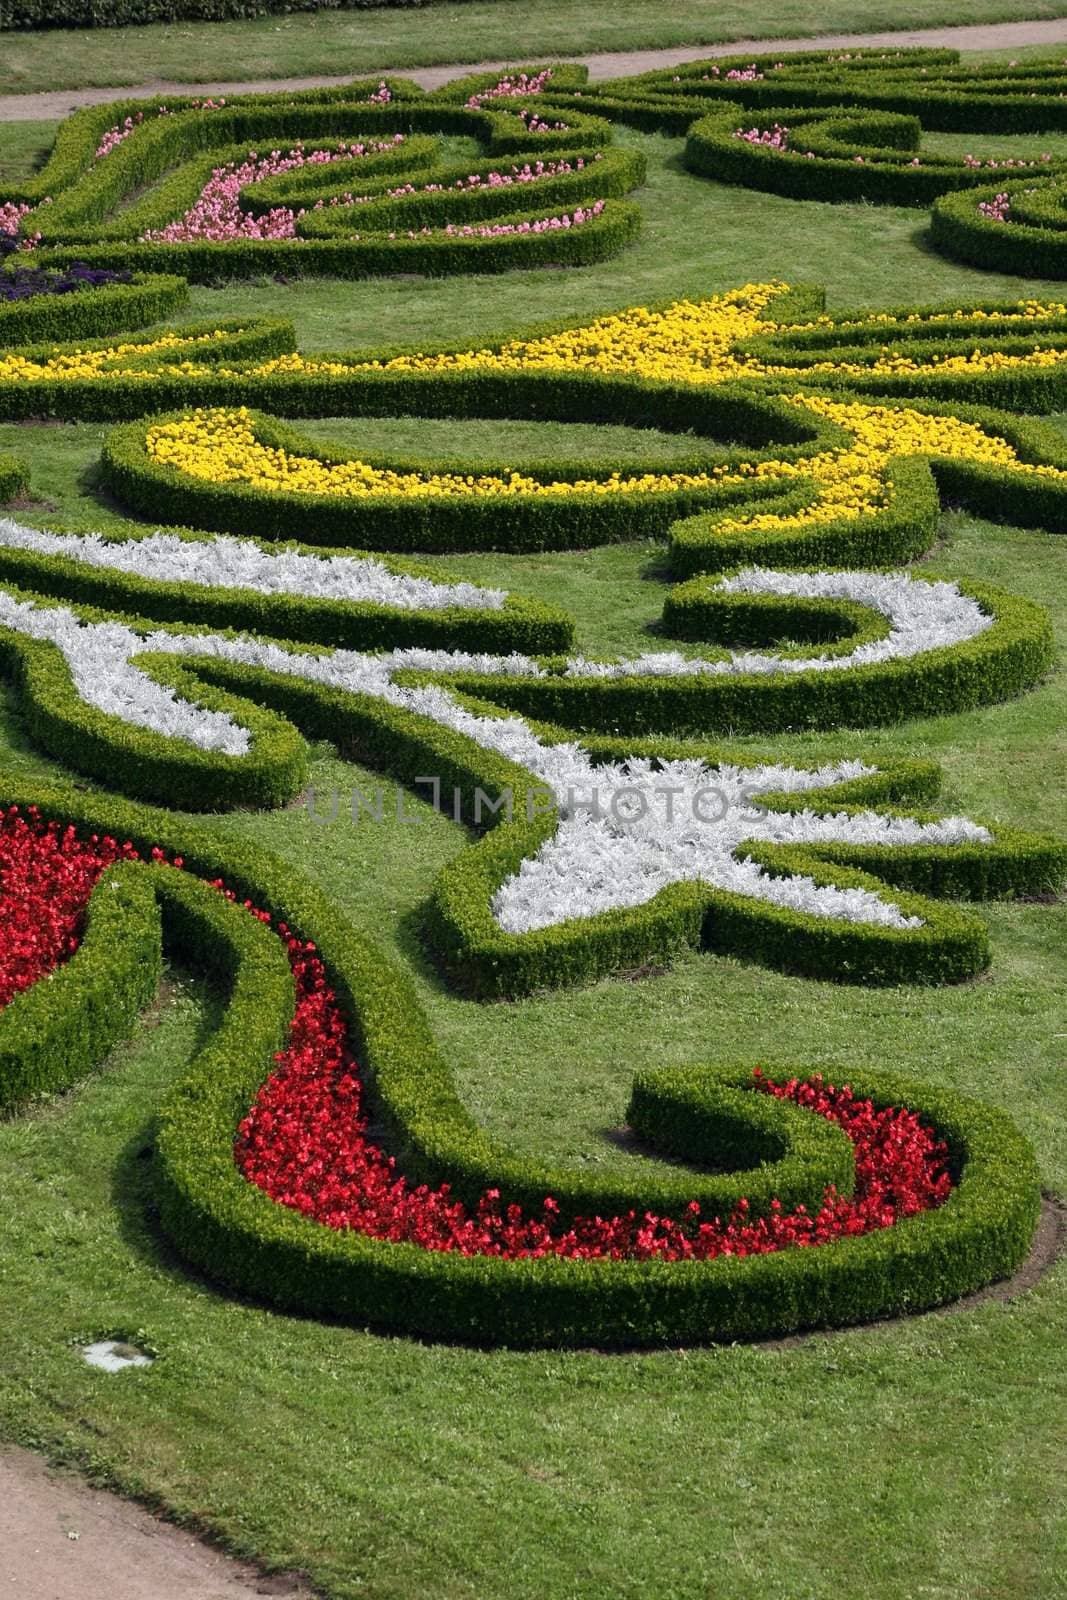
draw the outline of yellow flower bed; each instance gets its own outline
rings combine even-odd
[[[1023,464],[1007,441],[988,434],[975,425],[944,415],[926,415],[915,410],[837,401],[795,393],[788,400],[834,422],[853,436],[850,447],[818,453],[800,462],[766,460],[714,467],[703,473],[648,473],[626,476],[617,471],[603,478],[544,481],[516,471],[504,475],[398,472],[354,459],[333,463],[266,444],[256,437],[252,416],[245,408],[199,408],[178,419],[151,426],[145,437],[151,459],[207,483],[238,483],[257,490],[348,498],[389,497],[448,498],[609,496],[619,494],[659,494],[690,490],[713,491],[756,479],[781,479],[783,490],[792,483],[811,482],[818,496],[812,505],[789,515],[758,513],[728,519],[720,524],[721,531],[793,529],[827,523],[842,516],[873,515],[888,506],[892,495],[885,472],[892,457],[909,455],[942,456],[986,462],[1059,478],[1067,476],[1057,468]]]
[[[269,446],[257,439],[247,411],[230,408],[201,409],[147,432],[150,457],[206,482],[243,484],[259,490],[339,497],[495,498],[654,495],[682,491],[713,492],[754,477],[812,484],[814,503],[786,517],[763,512],[724,521],[723,531],[804,528],[848,515],[875,515],[891,502],[885,467],[893,456],[943,456],[995,464],[1024,473],[1063,478],[1060,469],[1023,463],[1008,442],[949,415],[929,416],[907,407],[829,400],[794,391],[802,377],[865,374],[996,371],[1021,366],[1051,366],[1067,360],[1067,351],[1035,349],[1020,356],[976,348],[970,355],[933,355],[924,363],[886,349],[870,365],[824,360],[802,370],[764,363],[743,349],[757,335],[784,332],[766,313],[788,286],[774,282],[746,285],[698,302],[684,299],[656,312],[640,305],[545,337],[436,355],[402,355],[380,363],[289,354],[234,366],[196,361],[197,351],[228,336],[222,331],[186,337],[166,333],[148,344],[127,343],[31,361],[15,353],[0,357],[0,382],[217,375],[255,380],[283,374],[316,377],[377,370],[426,374],[462,371],[580,371],[697,384],[756,379],[786,379],[789,402],[835,422],[850,435],[850,445],[795,463],[771,460],[712,467],[700,473],[614,473],[572,481],[543,481],[517,470],[494,475],[394,471],[354,459],[333,464]],[[878,312],[857,322],[902,329],[918,321],[963,321],[982,313],[955,310],[897,318]],[[1002,320],[1026,324],[1067,314],[1063,303],[1025,300]],[[831,319],[817,318],[804,328],[833,327]]]
[[[43,360],[29,359],[15,351],[0,355],[0,382],[30,383],[60,380],[89,380],[119,377],[151,380],[162,374],[179,375],[198,375],[217,370],[202,363],[157,361],[139,359],[177,350],[198,348],[232,338],[232,332],[216,330],[193,336],[165,334],[150,342],[129,342],[106,348],[63,352]]]
[[[657,312],[640,305],[543,338],[510,341],[496,350],[481,348],[431,355],[402,355],[383,362],[292,354],[237,365],[207,364],[191,359],[205,345],[232,336],[222,331],[187,337],[167,333],[151,343],[123,343],[107,349],[69,352],[31,361],[15,352],[0,356],[0,382],[42,382],[59,378],[87,380],[127,377],[219,375],[257,379],[279,374],[324,376],[374,370],[410,372],[554,370],[594,372],[700,384],[755,378],[786,378],[792,385],[802,376],[976,373],[1059,365],[1067,360],[1067,350],[1037,348],[1022,355],[977,349],[966,355],[933,355],[923,362],[886,351],[871,364],[828,360],[802,368],[769,364],[736,352],[736,347],[757,335],[834,327],[824,316],[786,331],[764,315],[769,305],[788,289],[783,282],[746,285],[700,301],[680,300]],[[957,309],[945,313],[893,315],[874,312],[851,326],[880,325],[906,333],[911,323],[951,323],[990,318],[990,313]],[[1057,301],[1024,300],[1013,314],[997,314],[997,320],[1026,324],[1052,317],[1067,317],[1067,305]],[[181,350],[190,352],[183,360],[145,358],[165,358]]]

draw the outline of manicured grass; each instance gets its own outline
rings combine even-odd
[[[42,163],[51,147],[59,123],[55,121],[0,122],[0,185],[26,177]]]
[[[823,0],[815,9],[799,0],[781,0],[760,9],[747,0],[727,0],[711,8],[704,0],[681,0],[667,9],[632,0],[575,7],[572,0],[480,0],[476,3],[440,4],[427,11],[392,8],[270,16],[244,22],[198,24],[190,22],[110,29],[4,34],[3,93],[174,80],[196,82],[364,72],[388,68],[670,47],[750,39],[801,37],[844,31],[855,32],[1053,18],[1067,15],[1060,0]]]
[[[786,1345],[632,1355],[487,1353],[421,1344],[262,1312],[189,1277],[154,1230],[150,1160],[152,1114],[218,1013],[210,990],[179,972],[159,1011],[101,1073],[63,1100],[0,1127],[1,1281],[0,1433],[66,1458],[273,1565],[304,1569],[335,1600],[874,1600],[1045,1600],[1065,1592],[1067,1556],[1061,1489],[1067,1263],[1018,1301]],[[465,846],[464,833],[409,798],[422,824],[315,824],[303,809],[229,816],[219,825],[281,853],[327,888],[343,913],[407,962],[469,1105],[495,1134],[550,1158],[604,1164],[633,1161],[613,1143],[636,1067],[706,1059],[793,1061],[844,1080],[855,1068],[888,1067],[974,1093],[1009,1108],[1035,1143],[1048,1188],[1066,1194],[1067,903],[988,905],[994,966],[979,982],[956,989],[864,990],[813,983],[690,952],[662,974],[480,1008],[446,991],[423,954],[416,921],[436,869]],[[481,280],[273,284],[194,293],[193,315],[289,313],[306,348],[479,335],[523,323],[775,276],[827,282],[835,306],[1050,292],[1047,285],[968,272],[921,250],[922,213],[793,203],[692,179],[678,165],[678,141],[645,138],[652,160],[643,243],[606,269]],[[1019,702],[894,728],[775,740],[780,759],[901,753],[943,762],[948,810],[1067,833],[1067,679],[1061,671]],[[587,651],[647,649],[665,591],[654,545],[535,557],[454,557],[435,564],[568,607]],[[361,418],[315,422],[308,431],[372,450],[508,453],[517,463],[560,446],[627,460],[626,430]],[[1066,540],[946,513],[936,567],[955,576],[991,580],[1051,607],[1061,641],[1067,635]],[[18,509],[25,520],[58,515],[84,526],[119,526],[121,514],[98,499],[94,468],[105,426],[0,426],[0,449],[29,457],[38,502]],[[101,1334],[141,1335],[161,1352],[154,1368],[112,1377],[86,1368],[71,1344]],[[0,704],[0,766],[49,773],[9,700]],[[380,781],[319,746],[312,767],[319,794]],[[668,442],[642,433],[642,451]]]

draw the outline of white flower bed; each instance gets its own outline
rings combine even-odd
[[[377,558],[342,555],[320,556],[285,549],[268,551],[254,541],[222,535],[193,540],[159,532],[136,539],[107,539],[96,533],[57,534],[0,518],[0,546],[70,559],[89,566],[124,572],[146,579],[204,586],[248,589],[267,595],[296,595],[319,599],[371,603],[400,610],[439,610],[454,606],[474,610],[500,610],[506,593],[461,581],[451,585],[392,571]]]
[[[250,750],[249,734],[228,716],[192,705],[149,678],[132,659],[144,651],[223,660],[304,678],[401,707],[461,734],[517,763],[539,778],[563,817],[557,833],[495,895],[493,909],[502,928],[516,934],[648,900],[669,884],[696,880],[810,914],[901,928],[916,926],[893,902],[867,890],[817,886],[808,876],[772,877],[748,858],[734,859],[742,842],[940,845],[992,841],[989,832],[960,816],[927,823],[875,813],[816,815],[806,808],[781,814],[762,810],[755,797],[776,790],[803,794],[873,771],[858,761],[841,761],[809,771],[786,766],[711,768],[696,760],[654,764],[642,759],[598,767],[577,742],[547,746],[520,716],[488,718],[466,711],[443,686],[402,687],[393,675],[404,669],[534,676],[542,670],[527,657],[413,649],[383,653],[288,651],[262,640],[153,632],[141,637],[121,623],[83,624],[68,608],[21,602],[0,590],[0,624],[57,645],[85,702],[135,725],[238,758]],[[744,581],[804,584],[850,598],[905,596],[916,605],[893,610],[893,619],[915,618],[916,629],[898,631],[918,648],[918,617],[927,617],[927,649],[967,636],[990,622],[952,586],[858,574],[825,576],[750,573]]]
[[[676,652],[659,652],[608,664],[577,657],[568,667],[569,676],[584,677],[731,675],[742,673],[793,673],[815,671],[836,671],[910,657],[934,649],[959,644],[980,634],[992,625],[992,619],[954,583],[869,572],[803,573],[750,568],[717,585],[724,593],[849,600],[868,606],[889,619],[888,636],[862,644],[849,653],[785,658],[772,653],[742,652],[717,660],[684,657]]]

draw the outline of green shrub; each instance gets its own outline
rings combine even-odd
[[[29,477],[27,465],[19,458],[9,455],[0,455],[0,505],[16,498],[25,493],[29,485]]]
[[[399,8],[432,4],[435,0],[8,0],[0,14],[0,29],[115,27],[185,20],[196,21],[218,21],[282,13],[345,9],[365,9],[384,5]]]
[[[0,348],[34,342],[92,338],[140,328],[166,319],[187,301],[188,286],[184,278],[139,274],[132,283],[81,289],[58,295],[40,295],[22,301],[0,302]]]

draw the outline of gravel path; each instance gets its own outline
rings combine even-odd
[[[575,58],[588,64],[591,79],[618,77],[715,56],[791,52],[814,49],[888,45],[946,46],[970,51],[1067,44],[1067,19],[860,34],[837,34],[790,40],[741,40],[730,43],[638,52],[597,54]],[[0,121],[59,119],[78,107],[124,98],[188,93],[194,88],[201,94],[220,95],[277,90],[299,90],[343,84],[352,74],[287,78],[246,82],[179,83],[156,81],[129,86],[23,94],[0,95]],[[480,69],[497,69],[507,63],[491,62],[472,65],[450,65],[420,69],[380,69],[382,74],[408,77],[426,88],[435,88],[457,75]]]
[[[89,1486],[69,1474],[50,1471],[39,1457],[18,1449],[0,1453],[0,1594],[13,1600],[249,1600],[256,1595],[288,1596],[290,1600],[310,1600],[311,1592],[297,1579],[285,1576],[265,1577],[251,1567],[231,1560],[181,1529],[153,1517],[141,1507]]]

